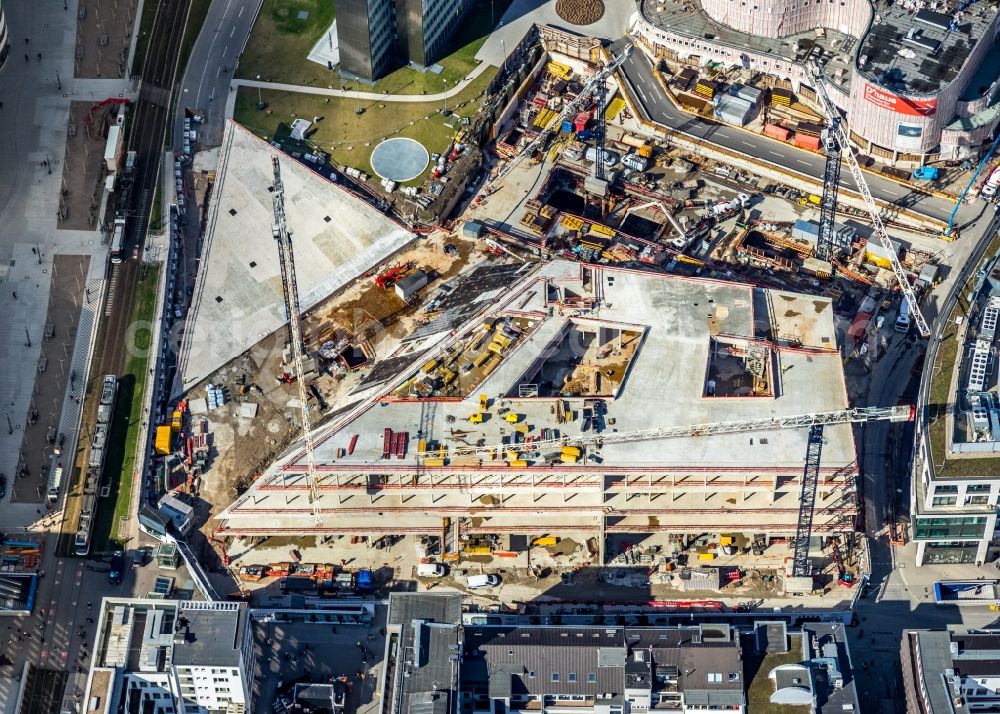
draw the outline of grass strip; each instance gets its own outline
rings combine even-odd
[[[109,443],[122,445],[115,454],[109,450],[107,468],[119,477],[110,480],[108,497],[100,498],[93,540],[93,550],[98,552],[121,549],[123,545],[117,536],[118,523],[129,515],[134,467],[138,450],[146,379],[148,373],[149,353],[152,335],[151,328],[155,308],[160,267],[147,266],[138,286],[130,324],[136,325],[129,347],[129,355],[124,373],[120,377],[120,386],[115,419]],[[128,403],[127,419],[123,418],[123,410]]]

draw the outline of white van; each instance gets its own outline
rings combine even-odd
[[[604,148],[603,155],[606,166],[613,166],[618,163],[620,156],[615,152]],[[596,147],[590,147],[586,149],[584,156],[586,160],[592,162],[596,161],[598,155]]]
[[[467,580],[467,587],[470,589],[477,589],[491,587],[496,587],[500,585],[501,581],[499,576],[495,574],[491,574],[489,575],[477,575],[469,576]]]
[[[904,297],[901,303],[897,319],[896,320],[894,328],[896,332],[904,333],[909,330],[911,318],[910,317],[910,308],[909,301]]]
[[[417,564],[416,573],[418,577],[444,577],[447,573],[447,569],[443,564],[429,563]]]

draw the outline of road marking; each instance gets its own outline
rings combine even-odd
[[[242,16],[242,13],[245,8],[245,6],[241,6],[237,18],[238,16],[238,18]]]
[[[782,156],[780,153],[773,151],[769,150],[768,153],[773,156],[778,156],[776,157],[782,158]]]
[[[222,55],[223,59],[228,53],[228,46],[227,44],[224,48]]]
[[[234,25],[231,32],[230,36],[231,38],[234,36],[236,28],[236,26]]]
[[[741,141],[742,144],[749,147],[753,147],[755,145],[751,143],[746,141]]]
[[[809,166],[811,165],[807,162],[800,159],[796,159],[796,162],[804,166]]]
[[[643,92],[641,87],[637,85],[636,88],[637,93],[638,93],[643,100],[644,103],[648,103],[648,100]]]

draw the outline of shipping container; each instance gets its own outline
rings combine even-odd
[[[568,463],[570,464],[575,463],[579,460],[579,456],[571,454],[562,453],[560,455],[560,459],[562,463]]]
[[[581,451],[579,447],[569,445],[561,446],[561,454],[568,454],[573,456],[580,457]]]
[[[576,117],[574,121],[574,127],[577,132],[582,131],[586,129],[587,125],[591,118],[589,112],[580,112]]]
[[[820,137],[807,135],[796,133],[793,142],[794,145],[802,148],[818,151],[820,147]]]
[[[767,124],[764,128],[764,135],[777,139],[781,141],[787,141],[790,134],[789,130],[783,127],[773,124]]]

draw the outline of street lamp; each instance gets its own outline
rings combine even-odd
[[[447,102],[448,96],[447,97],[448,89],[448,80],[443,78],[444,90],[444,104],[443,115],[447,116],[448,112]]]
[[[258,85],[258,100],[259,98],[258,106],[258,110],[263,109],[263,102],[262,98],[261,89]],[[258,82],[261,80],[261,76],[258,74],[256,78]]]

